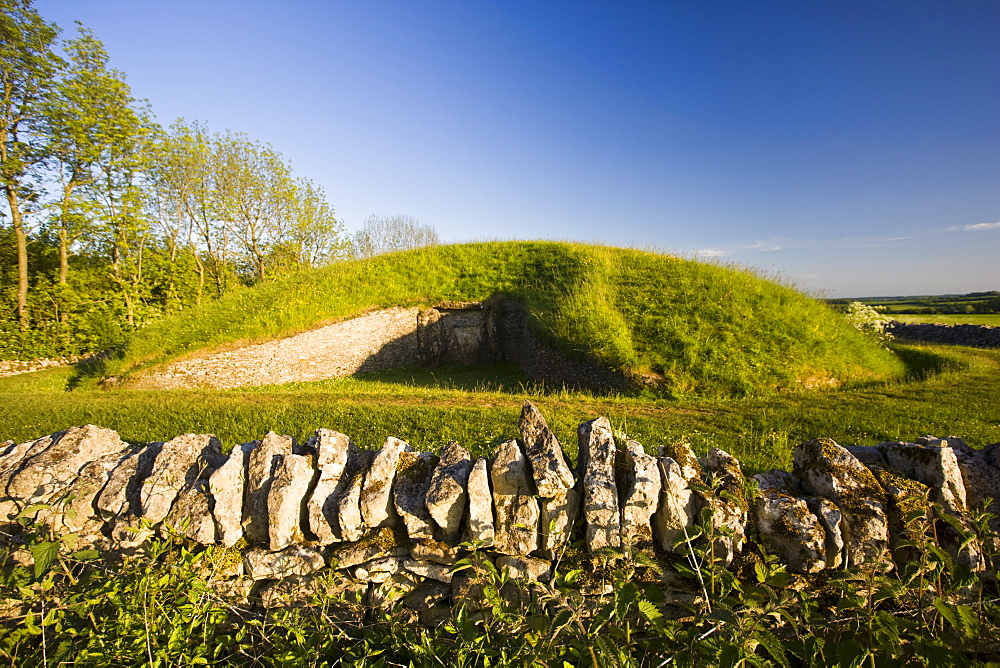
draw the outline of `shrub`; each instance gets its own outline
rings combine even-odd
[[[854,301],[849,306],[847,317],[849,321],[854,327],[871,336],[882,345],[894,337],[885,329],[894,320],[890,317],[885,315],[874,308],[858,301]]]

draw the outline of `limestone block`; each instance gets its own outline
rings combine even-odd
[[[268,495],[283,456],[293,454],[295,447],[294,439],[290,436],[282,436],[272,432],[267,433],[262,440],[255,442],[249,456],[246,481],[243,520],[244,536],[251,545],[262,545],[269,543],[269,515],[267,507]]]
[[[885,506],[888,526],[889,544],[897,563],[902,564],[912,561],[920,556],[915,550],[900,547],[900,541],[917,539],[929,526],[925,523],[933,517],[930,505],[930,488],[919,481],[911,480],[895,470],[873,465],[870,469],[884,491],[886,502]],[[916,517],[918,524],[908,528],[906,519]]]
[[[527,461],[516,441],[509,441],[497,447],[490,465],[490,475],[493,491],[495,526],[494,549],[501,554],[516,555],[527,555],[538,548],[537,528],[539,519],[539,507],[534,495],[534,488],[528,476]]]
[[[348,480],[343,493],[337,501],[337,512],[341,540],[348,541],[356,541],[361,538],[364,528],[364,523],[361,511],[360,502],[364,477],[364,473],[360,471],[350,476]]]
[[[96,499],[95,504],[102,517],[107,520],[127,519],[131,516],[137,516],[141,511],[140,491],[145,480],[151,474],[154,463],[164,443],[154,442],[133,451],[121,461],[109,475],[107,483]]]
[[[223,546],[232,547],[243,537],[243,512],[246,475],[253,444],[242,444],[234,448],[225,463],[212,473],[209,479],[209,489],[215,501],[213,512],[218,537]]]
[[[291,576],[303,576],[308,575],[324,567],[325,561],[321,553],[308,547],[300,545],[294,545],[283,550],[275,552],[259,549],[252,549],[243,556],[247,573],[254,580],[285,578]]]
[[[583,498],[583,515],[586,522],[585,544],[591,553],[604,548],[617,548],[621,546],[621,516],[615,472],[616,449],[610,423],[606,418],[602,417],[588,422],[581,423],[578,428],[578,470]]]
[[[37,514],[36,519],[49,525],[58,534],[76,534],[80,540],[90,544],[103,541],[102,529],[104,521],[95,505],[95,500],[108,481],[111,474],[128,455],[129,450],[123,449],[110,452],[81,467],[76,477],[49,501],[51,505]]]
[[[376,453],[369,451],[356,451],[349,453],[347,465],[338,486],[339,490],[333,502],[337,518],[337,531],[335,535],[336,541],[357,541],[363,533],[365,528],[360,503],[364,480],[364,476],[370,467]]]
[[[391,556],[377,558],[354,567],[353,574],[356,579],[378,583],[387,581],[394,574],[399,572],[402,568],[402,560]]]
[[[409,551],[408,542],[404,533],[385,527],[360,536],[358,540],[337,546],[331,552],[331,561],[337,569],[348,569],[381,557],[405,557]]]
[[[755,475],[751,478],[757,483],[757,487],[759,491],[776,490],[795,496],[802,494],[801,482],[791,473],[777,469],[772,469]]]
[[[493,496],[491,490],[487,462],[486,458],[479,458],[473,465],[469,475],[467,490],[468,494],[468,518],[466,527],[467,531],[466,540],[477,542],[487,547],[493,544],[495,532],[493,513]]]
[[[461,523],[467,502],[467,486],[472,464],[471,456],[466,449],[454,442],[450,442],[442,448],[440,459],[433,472],[426,496],[426,508],[441,531],[440,537],[447,542],[453,542],[458,539]]]
[[[882,489],[873,475],[858,459],[831,439],[814,439],[801,444],[796,448],[794,458],[794,470],[807,493],[825,498],[836,504],[843,514],[842,528],[847,566],[854,566],[882,559],[888,547],[888,527]]]
[[[18,444],[14,441],[8,439],[0,444],[0,469],[6,469],[8,465],[7,457],[12,454],[17,458],[12,461],[19,462],[20,460],[20,454],[16,454]]]
[[[308,517],[307,494],[316,473],[311,455],[285,454],[278,464],[268,495],[269,531],[270,550],[280,550],[294,543],[300,543],[304,541],[302,526]]]
[[[716,478],[719,483],[718,492],[704,501],[713,509],[712,520],[717,536],[715,543],[715,554],[728,566],[743,547],[748,516],[748,509],[744,496],[744,479],[739,462],[733,457],[719,448],[713,447],[707,453],[705,471],[707,476]]]
[[[826,568],[838,568],[845,562],[844,543],[842,524],[843,516],[840,510],[833,502],[821,497],[812,496],[806,498],[807,505],[812,513],[817,517],[825,532]]]
[[[816,515],[810,511],[805,500],[774,489],[759,491],[755,501],[756,521],[759,533],[767,549],[777,556],[793,572],[806,574],[818,572],[827,566],[826,532]]]
[[[410,553],[413,559],[419,561],[429,561],[449,566],[453,565],[458,561],[459,555],[459,549],[441,541],[426,539],[424,540],[411,542],[410,547]]]
[[[163,524],[179,534],[204,545],[214,544],[216,540],[216,527],[212,512],[213,501],[208,489],[208,480],[196,480],[194,483],[181,489],[167,515],[163,520]]]
[[[526,401],[523,406],[519,424],[519,428],[526,455],[530,462],[531,470],[538,496],[545,498],[554,497],[561,491],[575,487],[575,481],[561,446],[538,409],[531,403]]]
[[[36,440],[26,447],[18,448],[23,454],[17,468],[6,477],[3,495],[23,507],[34,504],[48,504],[57,503],[65,491],[76,479],[84,466],[112,453],[112,459],[122,460],[131,449],[114,431],[92,425],[86,425],[81,427],[72,427],[66,431]]]
[[[948,437],[948,442],[952,445],[959,463],[967,494],[968,508],[976,510],[985,510],[993,515],[989,522],[994,534],[986,539],[991,542],[993,552],[1000,552],[1000,470],[993,464],[995,460],[992,456],[1000,444],[989,446],[980,450],[974,450],[961,440],[954,437]]]
[[[6,450],[3,458],[0,462],[0,522],[14,519],[25,506],[23,500],[19,497],[11,495],[8,490],[9,483],[20,471],[23,466],[29,461],[31,456],[44,450],[66,433],[57,431],[56,433],[37,439],[30,440],[13,446],[5,444]]]
[[[152,523],[158,523],[166,517],[174,501],[181,490],[194,484],[196,480],[203,478],[211,470],[213,461],[221,455],[221,446],[215,435],[201,434],[186,434],[174,438],[163,444],[153,464],[150,474],[142,483],[139,496],[142,517]]]
[[[431,453],[402,452],[400,456],[393,493],[393,500],[396,511],[402,519],[407,532],[411,540],[434,538],[435,525],[426,503],[428,490],[431,483],[431,478],[439,459]]]
[[[357,448],[346,435],[327,429],[317,429],[305,446],[316,451],[316,465],[319,470],[319,476],[308,500],[308,509],[309,529],[319,544],[330,544],[340,539],[340,530],[337,504],[349,481],[349,477],[345,475],[349,459],[357,454]]]
[[[664,445],[658,446],[658,458],[668,457],[674,460],[678,465],[682,477],[688,482],[696,481],[700,482],[701,478],[701,467],[690,445],[685,441],[679,441]]]
[[[551,553],[568,540],[580,511],[581,495],[576,489],[567,489],[548,498],[538,499],[539,511],[539,522],[538,549]]]
[[[889,466],[907,477],[927,485],[932,491],[932,499],[942,505],[947,512],[960,513],[965,511],[967,504],[967,495],[964,482],[955,452],[945,440],[930,438],[921,438],[918,443],[893,442],[881,443],[876,446],[885,458]]]
[[[660,457],[657,461],[661,479],[661,493],[657,511],[653,515],[651,519],[654,538],[663,550],[669,552],[677,552],[687,549],[678,543],[687,530],[696,523],[700,506],[700,497],[691,490],[679,464],[670,457]]]
[[[496,559],[496,569],[502,573],[505,572],[510,579],[525,579],[539,581],[547,581],[551,573],[551,561],[525,556],[502,556]]]
[[[365,476],[360,498],[361,515],[367,528],[371,529],[393,525],[398,518],[392,500],[392,489],[400,454],[404,451],[411,451],[410,445],[400,439],[388,437],[382,448],[375,456]]]
[[[884,468],[889,466],[881,452],[876,446],[844,446],[846,450],[856,457],[859,461],[867,466],[880,466]]]
[[[653,456],[646,454],[642,445],[631,439],[626,445],[624,460],[625,474],[620,482],[622,507],[622,540],[630,544],[643,547],[652,542],[652,517],[658,509],[662,487],[662,481],[657,460]]]
[[[417,561],[412,559],[408,559],[402,562],[402,567],[408,571],[416,575],[425,578],[429,578],[444,583],[451,583],[453,576],[449,566],[429,561]]]
[[[446,602],[450,596],[451,590],[451,586],[443,582],[435,580],[427,580],[422,583],[412,592],[404,598],[403,603],[408,607],[414,610],[420,611],[429,609],[436,604]]]

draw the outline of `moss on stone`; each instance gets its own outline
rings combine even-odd
[[[700,471],[701,467],[689,444],[684,441],[676,441],[661,446],[663,455],[670,457],[676,461],[681,468],[682,472],[686,468],[691,468],[695,471]]]

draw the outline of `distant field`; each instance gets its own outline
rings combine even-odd
[[[890,312],[888,314],[900,322],[909,323],[936,323],[953,325],[961,324],[986,325],[1000,327],[1000,314],[934,314],[922,315],[894,314]]]
[[[826,300],[836,310],[846,312],[850,302],[859,301],[875,308],[886,315],[904,323],[918,323],[963,324],[1000,326],[1000,292],[993,291],[960,295],[911,296],[883,297],[843,298]]]

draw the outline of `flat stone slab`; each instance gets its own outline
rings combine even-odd
[[[497,552],[510,555],[528,555],[538,548],[537,528],[539,519],[539,508],[527,470],[527,460],[516,441],[509,441],[497,447],[490,465],[490,473],[493,490],[493,498],[495,513],[495,525],[494,548]]]
[[[578,425],[579,453],[578,472],[583,498],[582,503],[586,529],[585,541],[588,551],[593,552],[606,548],[619,548],[621,544],[621,515],[615,471],[616,448],[610,422],[603,417]]]
[[[412,450],[407,443],[394,437],[388,437],[381,450],[377,452],[365,476],[360,498],[361,515],[367,528],[372,529],[393,525],[398,516],[395,510],[392,499],[392,489],[401,452]]]
[[[339,517],[337,503],[347,484],[348,480],[344,474],[351,456],[356,454],[357,448],[347,435],[328,429],[317,429],[306,443],[306,448],[316,451],[316,464],[319,474],[307,504],[309,530],[315,536],[318,543],[324,545],[336,542],[340,539]]]
[[[531,470],[538,496],[545,498],[552,497],[567,489],[575,487],[575,480],[564,452],[558,441],[542,415],[532,403],[526,401],[523,406],[519,424],[519,428],[526,455],[530,462]]]
[[[269,514],[267,504],[269,493],[282,459],[286,455],[292,455],[296,446],[292,436],[281,436],[273,432],[269,432],[259,441],[254,442],[249,458],[246,480],[243,519],[244,536],[251,545],[267,545],[269,541]]]
[[[305,576],[325,567],[325,559],[321,553],[305,546],[297,545],[275,552],[259,549],[252,550],[243,555],[247,574],[254,580],[273,579],[279,579],[291,576]]]
[[[426,495],[426,507],[434,521],[440,529],[440,538],[447,542],[455,542],[458,537],[467,502],[467,485],[472,466],[471,456],[465,448],[452,441],[445,445],[442,449],[439,461],[433,472]]]

